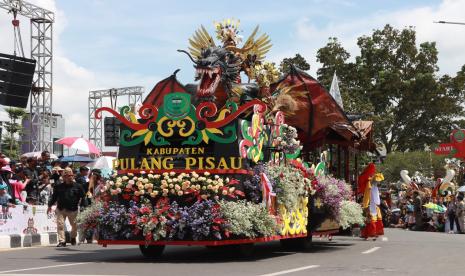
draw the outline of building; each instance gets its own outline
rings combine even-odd
[[[53,142],[65,136],[65,121],[64,117],[60,114],[56,114],[52,114],[51,129],[52,133],[51,137]],[[31,129],[30,124],[30,119],[29,112],[27,117],[26,115],[22,122],[23,127],[24,127],[21,139],[23,141],[22,146],[22,153],[31,152],[33,147],[30,144],[30,133]],[[63,145],[58,145],[60,144],[53,143],[53,148],[52,152],[58,156],[63,155]],[[45,137],[48,137],[48,131],[49,129],[47,124],[45,130]],[[50,123],[45,120],[45,124]],[[32,131],[37,131],[33,129]]]

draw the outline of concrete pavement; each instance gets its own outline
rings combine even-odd
[[[465,248],[465,235],[454,235],[439,233],[416,232],[394,229],[386,229],[386,235],[376,241],[364,241],[358,238],[348,237],[335,237],[331,242],[314,238],[314,247],[306,252],[295,252],[282,250],[278,242],[257,244],[253,258],[243,259],[227,250],[208,249],[203,247],[187,247],[173,246],[167,247],[162,257],[157,260],[148,260],[142,257],[137,246],[111,246],[104,248],[94,244],[62,248],[47,247],[0,251],[0,275],[23,275],[27,274],[42,275],[212,275],[264,275],[268,276],[281,275],[394,275],[463,275],[464,269],[463,252]]]

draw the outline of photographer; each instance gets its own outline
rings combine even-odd
[[[103,178],[102,178],[100,169],[93,169],[90,174],[89,179],[89,187],[87,193],[88,197],[92,197],[99,194],[101,188],[104,184]]]
[[[28,179],[30,179],[29,183],[27,184],[25,189],[27,193],[27,197],[26,200],[28,204],[34,205],[38,203],[39,201],[39,197],[40,193],[39,188],[40,183],[39,182],[39,177],[37,163],[36,159],[32,157],[28,157],[30,158],[27,158],[27,165],[24,169],[24,173]]]

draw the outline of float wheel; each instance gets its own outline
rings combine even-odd
[[[147,245],[149,246],[143,245],[139,245],[140,250],[143,256],[147,258],[156,258],[161,256],[164,250],[165,246],[163,245]]]

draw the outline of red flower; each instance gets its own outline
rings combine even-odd
[[[229,185],[232,185],[239,184],[239,181],[236,179],[232,179],[229,181]]]
[[[158,224],[158,220],[157,217],[152,217],[151,221],[152,219],[152,223]]]

